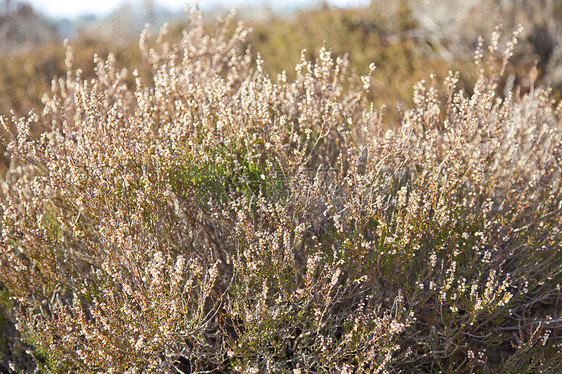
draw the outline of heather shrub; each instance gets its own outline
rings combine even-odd
[[[249,35],[249,40],[254,49],[262,54],[266,71],[274,75],[286,70],[289,79],[294,79],[295,73],[292,67],[299,62],[301,51],[305,49],[305,56],[311,61],[319,57],[317,52],[324,45],[328,46],[334,55],[348,56],[350,62],[349,69],[360,74],[368,74],[370,62],[377,64],[377,74],[372,75],[372,84],[367,95],[368,99],[375,102],[378,107],[385,106],[385,125],[395,126],[402,114],[396,107],[402,102],[404,107],[412,105],[412,86],[421,79],[427,77],[428,72],[433,72],[439,80],[446,78],[449,70],[459,70],[463,72],[460,84],[466,88],[471,86],[475,80],[470,59],[453,58],[445,59],[431,50],[424,39],[412,37],[417,31],[417,26],[412,18],[410,9],[405,2],[379,1],[372,1],[370,5],[356,8],[333,8],[322,6],[302,12],[288,19],[274,17],[270,20],[260,22],[256,21],[250,23],[254,31]]]
[[[502,25],[507,29],[516,29],[519,24],[523,26],[516,58],[517,62],[507,75],[509,79],[518,81],[519,85],[527,89],[532,80],[528,79],[529,66],[538,65],[538,74],[540,79],[558,91],[562,88],[562,70],[561,66],[562,52],[562,40],[560,36],[562,28],[562,3],[558,0],[520,0],[484,1],[480,0],[462,1],[447,1],[407,0],[411,16],[415,21],[418,36],[435,46],[436,51],[444,57],[468,58],[472,53],[478,36],[497,25]]]
[[[249,33],[241,24],[233,30],[229,16],[212,36],[205,33],[201,14],[194,11],[180,43],[168,43],[164,28],[153,45],[145,32],[138,44],[155,77],[149,82],[133,70],[134,85],[127,85],[128,72],[117,65],[113,56],[95,58],[95,78],[84,80],[82,70],[72,68],[72,50],[67,46],[67,76],[55,81],[41,113],[2,119],[11,163],[2,188],[2,235],[0,280],[16,303],[17,328],[31,347],[38,369],[48,372],[367,372],[558,372],[561,368],[561,177],[562,105],[555,103],[549,90],[537,87],[524,95],[498,94],[498,86],[517,38],[501,49],[495,32],[485,54],[480,41],[474,62],[480,75],[470,94],[456,87],[459,77],[453,72],[441,83],[431,76],[414,87],[413,107],[405,112],[399,126],[387,126],[368,98],[372,76],[356,76],[348,71],[349,62],[322,48],[313,62],[303,53],[292,80],[283,73],[272,79],[264,69],[264,62],[244,47]],[[32,124],[45,129],[38,138],[29,135]]]

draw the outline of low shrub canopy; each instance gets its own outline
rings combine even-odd
[[[561,227],[562,105],[556,105],[548,89],[536,88],[525,94],[499,96],[497,88],[517,38],[501,50],[496,31],[484,58],[482,41],[474,59],[480,75],[470,95],[455,87],[459,75],[452,73],[443,83],[422,81],[415,87],[414,104],[394,131],[384,131],[383,118],[366,99],[371,83],[370,76],[357,77],[347,71],[348,61],[322,49],[314,62],[302,58],[291,81],[282,73],[274,80],[263,70],[263,61],[243,48],[248,32],[241,24],[233,31],[228,17],[215,35],[205,35],[201,13],[194,12],[179,44],[167,43],[164,29],[152,48],[146,32],[139,43],[146,60],[153,68],[153,81],[144,80],[134,71],[135,85],[127,85],[127,71],[116,66],[113,56],[95,58],[95,79],[83,80],[81,70],[72,68],[72,51],[67,47],[68,75],[54,82],[52,92],[45,97],[43,112],[23,118],[0,118],[8,132],[7,147],[12,159],[2,192],[2,243],[0,255],[0,279],[17,303],[17,323],[41,370],[59,372],[330,372],[555,372],[561,369]],[[40,138],[30,136],[30,124],[44,126]]]

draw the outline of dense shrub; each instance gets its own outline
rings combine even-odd
[[[2,192],[2,245],[0,249],[0,280],[17,301],[18,328],[32,348],[39,369],[57,372],[343,372],[555,372],[562,369],[561,340],[561,177],[562,105],[557,106],[548,90],[536,87],[524,96],[498,95],[497,88],[516,39],[499,52],[496,32],[485,57],[480,42],[475,62],[480,75],[470,95],[455,86],[459,77],[453,73],[441,84],[432,79],[416,84],[412,110],[406,111],[396,131],[383,131],[383,119],[366,100],[372,77],[349,74],[347,61],[322,48],[314,62],[302,57],[293,80],[282,74],[273,80],[243,47],[248,33],[241,25],[232,33],[228,18],[213,37],[205,34],[201,14],[194,12],[180,44],[166,43],[165,29],[151,48],[144,33],[140,48],[154,71],[153,82],[136,77],[135,87],[126,86],[127,71],[116,66],[114,57],[96,58],[95,79],[87,80],[72,65],[72,50],[67,49],[68,74],[56,82],[41,114],[0,119],[10,134],[6,143],[12,159]],[[45,129],[39,138],[30,137],[32,123]]]

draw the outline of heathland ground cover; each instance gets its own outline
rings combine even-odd
[[[213,28],[206,27],[201,13],[192,11],[179,39],[166,27],[154,38],[144,31],[139,43],[144,68],[129,69],[112,54],[95,56],[93,68],[76,64],[75,51],[66,43],[65,70],[33,113],[0,117],[9,159],[1,193],[0,305],[2,330],[0,352],[5,358],[5,370],[64,372],[370,373],[375,372],[522,373],[562,371],[562,291],[562,107],[551,88],[538,84],[537,77],[549,69],[539,64],[518,72],[510,63],[523,32],[493,32],[487,40],[477,38],[470,75],[461,81],[460,73],[430,74],[416,84],[407,105],[388,117],[377,100],[381,71],[390,82],[386,69],[367,62],[364,68],[353,68],[348,58],[331,50],[328,41],[313,52],[303,51],[290,73],[248,48],[253,34],[230,15]],[[464,54],[441,39],[431,44],[440,53]]]

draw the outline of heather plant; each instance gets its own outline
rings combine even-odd
[[[368,74],[370,62],[377,64],[377,74],[372,75],[372,84],[367,94],[368,100],[375,100],[378,107],[385,105],[385,124],[393,126],[398,122],[402,113],[395,107],[402,102],[406,108],[412,104],[412,86],[421,79],[427,77],[428,72],[433,72],[440,79],[446,78],[449,70],[459,70],[463,72],[461,85],[466,88],[470,87],[475,80],[470,59],[444,59],[430,50],[424,40],[409,35],[415,35],[417,26],[410,14],[411,12],[404,2],[372,1],[370,5],[357,8],[332,9],[328,6],[320,7],[301,12],[290,19],[276,18],[260,22],[255,21],[250,24],[254,30],[249,37],[250,44],[263,55],[265,68],[271,75],[287,70],[288,79],[294,79],[295,73],[292,68],[300,59],[300,53],[304,48],[307,59],[313,60],[319,57],[317,53],[322,45],[327,45],[335,55],[348,56],[350,62],[349,69],[359,74]]]
[[[532,80],[527,79],[529,67],[538,64],[538,73],[541,80],[560,91],[562,84],[562,69],[560,64],[562,56],[562,42],[561,35],[562,4],[559,0],[527,1],[516,0],[492,1],[471,0],[467,1],[442,1],[408,0],[408,8],[416,26],[407,32],[434,45],[437,52],[445,57],[466,58],[471,55],[477,36],[499,24],[508,29],[516,29],[519,24],[525,26],[521,33],[516,66],[507,73],[509,80],[518,80],[520,85],[527,89]]]
[[[227,17],[214,35],[205,34],[202,15],[194,10],[180,43],[169,43],[164,28],[153,44],[145,31],[139,43],[146,62],[154,69],[152,81],[133,71],[134,85],[128,84],[128,72],[117,65],[113,56],[95,58],[95,78],[84,79],[82,70],[73,68],[72,49],[67,45],[67,75],[55,81],[41,113],[2,119],[11,163],[2,188],[2,243],[0,254],[0,280],[12,296],[17,325],[39,369],[46,372],[330,372],[354,373],[409,372],[556,372],[562,369],[561,338],[561,177],[562,105],[555,103],[549,90],[538,87],[523,95],[497,93],[517,36],[502,49],[495,32],[486,51],[481,40],[474,58],[479,77],[470,94],[456,87],[459,75],[451,72],[442,84],[432,76],[415,86],[412,109],[406,111],[396,129],[385,131],[384,118],[367,99],[376,69],[372,64],[368,76],[350,74],[348,61],[322,48],[313,62],[303,53],[293,79],[282,73],[273,80],[265,70],[263,61],[245,48],[248,31]],[[39,138],[30,136],[31,125],[44,128]]]

